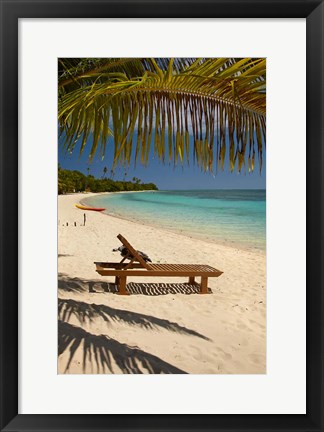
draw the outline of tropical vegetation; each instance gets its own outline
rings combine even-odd
[[[139,178],[133,177],[131,181],[121,181],[117,180],[115,181],[110,178],[103,178],[99,179],[90,174],[86,175],[76,170],[72,170],[62,169],[59,165],[58,172],[58,193],[61,194],[87,191],[88,192],[108,192],[129,191],[158,190],[157,186],[153,183],[143,183]]]
[[[190,155],[202,170],[213,172],[223,168],[227,158],[231,172],[235,169],[253,171],[257,158],[261,171],[266,137],[266,59],[261,58],[59,58],[58,63],[58,115],[60,140],[66,152],[71,153],[77,149],[81,153],[88,151],[90,162],[98,152],[103,159],[107,153],[107,146],[113,145],[113,160],[107,162],[114,167],[118,164],[128,166],[132,160],[147,164],[152,153],[162,161],[183,164],[190,161]]]

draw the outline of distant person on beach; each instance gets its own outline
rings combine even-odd
[[[84,227],[86,224],[86,214],[84,212]]]

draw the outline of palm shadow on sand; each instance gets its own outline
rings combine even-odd
[[[121,322],[133,326],[138,326],[144,329],[149,330],[163,329],[185,335],[198,337],[208,341],[210,341],[210,339],[194,330],[185,327],[171,321],[153,316],[130,311],[126,310],[113,308],[103,304],[90,304],[85,302],[68,299],[58,298],[58,309],[59,319],[67,323],[73,315],[82,324],[93,323],[95,319],[100,318],[110,324],[117,322]]]
[[[80,327],[73,325],[68,322],[73,317],[77,319],[81,325],[94,322],[98,318],[103,320],[108,324],[119,322],[133,326],[138,326],[146,330],[157,330],[162,329],[192,337],[197,337],[210,342],[210,339],[194,330],[190,329],[168,320],[127,310],[113,308],[103,304],[88,303],[72,299],[58,298],[58,305],[59,320],[58,329],[58,356],[69,353],[64,373],[69,372],[73,360],[78,349],[82,350],[82,367],[83,373],[116,373],[116,367],[123,374],[139,374],[146,373],[159,374],[163,373],[172,374],[182,374],[186,372],[168,363],[156,356],[142,350],[122,343],[105,335],[96,335],[89,332]],[[115,289],[115,285],[100,281],[93,281],[70,277],[59,273],[58,286],[61,291],[82,293],[94,292],[93,287],[107,291],[110,285]]]
[[[141,374],[145,373],[152,374],[182,374],[187,373],[182,370],[164,361],[156,356],[141,350],[136,347],[132,347],[126,344],[121,343],[105,335],[95,335],[90,333],[79,327],[77,327],[65,322],[59,321],[58,326],[58,352],[59,356],[69,349],[69,356],[64,373],[68,372],[76,352],[79,348],[83,350],[82,367],[83,373],[86,373],[90,366],[91,373],[116,373],[116,367],[124,374]]]

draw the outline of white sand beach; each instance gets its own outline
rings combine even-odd
[[[248,374],[266,374],[266,252],[244,250],[192,238],[171,232],[91,211],[86,212],[86,223],[83,227],[83,211],[74,206],[86,195],[75,194],[58,196],[58,254],[59,342],[58,373],[91,373],[123,374],[128,373]],[[148,254],[153,262],[208,264],[224,272],[220,277],[208,279],[209,294],[201,295],[188,288],[188,294],[183,293],[185,278],[128,278],[128,289],[131,295],[123,296],[115,294],[114,277],[103,277],[96,273],[94,261],[120,261],[120,254],[111,251],[121,244],[116,237],[120,232],[134,247]],[[163,284],[169,284],[169,294],[163,295]]]

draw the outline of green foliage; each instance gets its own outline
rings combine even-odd
[[[261,171],[266,134],[266,58],[148,58],[66,59],[62,57],[59,61],[58,80],[58,118],[65,149],[72,153],[77,142],[81,140],[81,153],[87,150],[91,161],[98,150],[105,157],[108,138],[113,136],[114,154],[113,168],[117,163],[128,166],[134,153],[135,160],[147,165],[152,144],[156,156],[162,161],[184,164],[189,161],[189,152],[193,152],[194,159],[204,171],[214,171],[213,166],[223,170],[226,157],[229,161],[230,170],[246,168],[249,172],[254,170],[256,153]],[[193,136],[193,144],[191,148],[189,136]],[[138,140],[132,141],[136,131]]]
[[[62,169],[59,165],[58,174],[58,193],[60,194],[86,191],[99,193],[102,192],[135,191],[150,190],[158,190],[157,186],[152,183],[142,183],[140,179],[136,178],[134,182],[128,181],[117,181],[107,178],[98,179],[91,175],[87,176],[78,171],[73,171]]]

